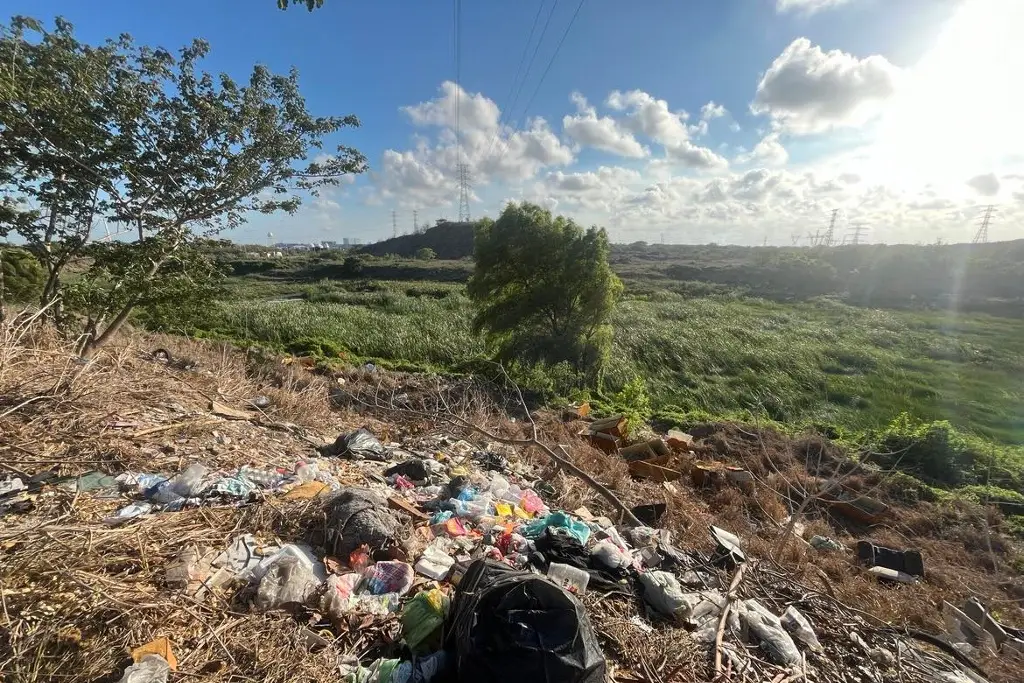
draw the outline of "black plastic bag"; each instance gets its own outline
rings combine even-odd
[[[365,428],[361,428],[352,432],[339,436],[334,443],[320,448],[320,453],[325,456],[337,456],[346,457],[357,460],[375,460],[382,461],[387,460],[387,451],[377,438]]]
[[[583,606],[575,597],[545,578],[530,573],[517,571],[496,562],[478,560],[471,565],[459,583],[446,629],[446,646],[454,655],[458,681],[465,683],[485,681],[489,683],[604,683],[606,672],[605,659]]]

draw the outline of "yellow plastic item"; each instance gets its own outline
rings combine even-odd
[[[502,517],[507,517],[512,516],[513,513],[512,506],[507,503],[499,502],[495,504],[497,516]]]

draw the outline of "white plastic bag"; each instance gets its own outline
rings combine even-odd
[[[794,606],[790,605],[784,612],[780,619],[781,625],[795,637],[809,647],[812,652],[821,652],[823,649],[810,623],[805,616],[800,613]]]

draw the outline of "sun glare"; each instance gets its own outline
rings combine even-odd
[[[879,170],[895,184],[946,183],[961,187],[963,179],[972,174],[996,170],[1010,157],[1024,153],[1024,125],[1021,120],[1024,91],[1021,80],[1024,70],[1024,0],[967,0],[943,28],[934,46],[919,63],[906,71],[898,94],[881,122],[875,158]]]

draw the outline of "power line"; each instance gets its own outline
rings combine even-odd
[[[457,162],[461,162],[461,114],[460,110],[461,94],[461,9],[461,0],[453,0],[453,32],[455,67],[456,99],[455,105],[456,111],[456,130]]]
[[[546,66],[522,114],[524,121],[552,66],[560,51],[586,0],[580,0],[580,1]],[[506,141],[501,153],[498,158],[499,163],[507,152],[510,146],[511,137]],[[543,31],[541,38],[543,40]],[[538,41],[538,49],[540,44]],[[552,14],[554,9],[553,5]]]
[[[509,111],[509,105],[514,106],[513,94],[519,81],[529,48],[533,39],[539,19],[547,0],[541,0],[536,13],[523,49],[516,73],[504,100],[505,106],[499,110],[499,119],[497,123],[497,127],[489,143],[487,153],[484,158],[488,158],[493,150],[494,144],[500,135],[502,121],[506,116]],[[528,73],[523,76],[524,81]],[[519,87],[521,91],[522,86],[520,83]]]
[[[524,117],[529,110],[541,87],[573,25],[581,10],[587,0],[580,0],[580,1],[570,21],[560,39],[544,71],[541,76],[540,80],[525,108],[524,113]]]

